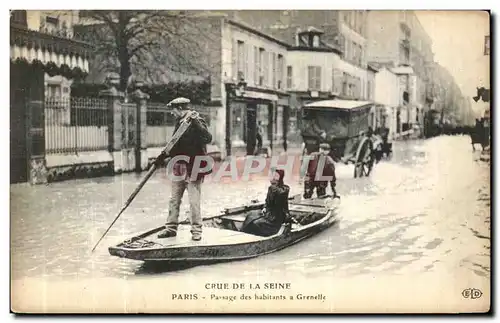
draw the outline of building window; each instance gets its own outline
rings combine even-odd
[[[277,89],[282,89],[283,87],[283,80],[284,66],[284,62],[283,55],[279,54],[278,55],[278,62],[277,83]]]
[[[360,67],[362,65],[363,61],[363,46],[359,45],[358,46],[358,59],[357,63]]]
[[[272,88],[276,88],[277,86],[277,57],[275,53],[272,53],[271,57],[272,69]]]
[[[336,73],[335,68],[332,68],[332,72],[331,87],[331,91],[334,92],[335,92],[336,77]]]
[[[27,27],[27,11],[25,10],[12,10],[10,14],[10,21],[12,24],[16,24],[21,25],[25,27]]]
[[[340,70],[333,68],[332,77],[332,89],[334,93],[338,95],[341,94],[342,94],[343,88],[343,72]]]
[[[245,49],[244,42],[238,40],[237,43],[237,81],[244,79],[245,79],[245,62]]]
[[[409,93],[406,91],[404,91],[403,94],[403,100],[404,104],[408,104],[409,102]]]
[[[354,98],[354,83],[349,83],[348,88],[348,95],[350,98]]]
[[[360,84],[361,82],[359,77],[357,78],[356,79],[356,92],[355,94],[357,99],[361,99],[361,91],[360,86],[361,88]]]
[[[346,40],[346,44],[347,43],[345,56],[348,61],[352,62],[353,60],[353,45],[354,43],[348,40]]]
[[[355,30],[360,34],[362,34],[362,28],[364,24],[364,13],[362,11],[358,11],[357,14],[357,25]]]
[[[347,96],[348,96],[348,74],[344,72],[343,74],[342,81],[342,95]]]
[[[368,100],[372,100],[372,83],[373,82],[369,81],[367,83],[367,98]]]
[[[278,141],[282,140],[283,136],[283,127],[284,107],[282,106],[277,106],[276,110],[274,119],[273,117],[274,122],[274,126],[273,127],[274,132],[273,139],[277,140]]]
[[[343,22],[348,25],[350,24],[349,22],[350,14],[349,16],[349,11],[344,11],[342,12],[343,18]]]
[[[403,45],[401,45],[400,48],[400,58],[401,64],[408,65],[410,64],[410,49],[407,47]]]
[[[287,66],[287,89],[291,89],[293,86],[293,75],[292,66]]]
[[[55,34],[58,32],[59,26],[59,19],[54,17],[47,16],[45,20],[45,26],[47,30],[47,32],[51,34]]]
[[[266,63],[267,59],[264,58],[267,56],[265,51],[263,48],[259,48],[259,72],[258,85],[262,86],[263,85],[264,85],[266,80],[265,76],[265,72],[267,72],[267,68]]]
[[[254,84],[259,84],[260,68],[260,59],[259,50],[255,45],[254,47],[254,71],[253,69],[254,75]]]
[[[270,140],[269,139],[269,121],[271,116],[269,114],[269,110],[268,105],[264,104],[257,104],[256,117],[257,125],[260,122],[264,132],[262,136],[264,141]]]
[[[61,86],[58,84],[48,84],[46,90],[47,88],[47,97],[49,98],[56,99],[61,98]]]
[[[246,116],[244,112],[246,111],[246,106],[241,103],[231,103],[232,111],[232,124],[231,139],[234,141],[245,141],[245,132]]]
[[[311,90],[317,90],[317,91],[321,90],[321,67],[317,66],[308,66],[308,88]]]
[[[352,63],[355,63],[357,59],[357,44],[353,42],[349,43],[351,44],[351,58],[350,58]]]

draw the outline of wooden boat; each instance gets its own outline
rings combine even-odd
[[[180,223],[176,237],[158,239],[157,234],[165,228],[159,227],[134,237],[108,249],[109,253],[114,256],[148,262],[166,261],[171,262],[183,262],[210,263],[214,262],[247,259],[270,253],[287,247],[316,234],[332,225],[337,220],[337,211],[339,200],[329,197],[318,199],[303,199],[299,196],[291,197],[289,204],[290,214],[294,220],[292,224],[284,224],[277,234],[267,237],[257,236],[239,231],[248,212],[262,209],[265,204],[255,202],[244,206],[227,209],[218,215],[204,219],[204,224],[202,240],[196,241],[191,240],[190,226],[188,222]]]

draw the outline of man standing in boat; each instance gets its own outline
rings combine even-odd
[[[173,158],[177,156],[186,156],[189,161],[178,161],[173,165],[172,172],[176,179],[172,180],[172,189],[169,209],[169,213],[166,224],[166,229],[159,234],[157,238],[164,238],[175,237],[177,234],[178,221],[181,201],[185,190],[187,189],[189,198],[191,222],[191,229],[192,239],[196,241],[201,240],[202,228],[202,220],[200,203],[201,195],[201,186],[204,176],[212,171],[203,172],[199,172],[195,178],[191,177],[196,157],[207,155],[206,149],[206,145],[212,141],[212,136],[208,130],[206,123],[196,112],[191,109],[190,100],[185,98],[176,98],[167,105],[172,106],[177,117],[174,133],[179,127],[184,118],[190,115],[192,123],[188,129],[171,150],[169,155],[164,155],[156,160],[161,161],[168,157]],[[200,167],[205,168],[202,160]],[[194,112],[196,117],[192,118]]]

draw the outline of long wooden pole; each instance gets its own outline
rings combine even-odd
[[[158,157],[155,161],[150,169],[145,176],[141,181],[138,186],[130,196],[120,211],[111,224],[104,233],[96,244],[92,250],[92,253],[101,241],[109,231],[114,224],[131,203],[152,175],[153,175],[157,168]],[[191,124],[191,119],[188,117],[182,121],[179,127],[175,133],[172,138],[162,151],[162,153],[167,155],[182,136],[184,134]]]

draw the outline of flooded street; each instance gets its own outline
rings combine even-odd
[[[408,274],[412,272],[451,271],[459,268],[486,279],[490,278],[490,164],[478,160],[480,151],[472,152],[469,136],[448,137],[444,136],[423,141],[394,142],[393,159],[377,163],[370,178],[354,179],[352,175],[353,166],[338,165],[337,192],[341,195],[340,218],[338,223],[324,232],[282,251],[250,260],[190,268],[176,271],[151,272],[143,267],[141,263],[109,256],[107,247],[135,233],[162,225],[166,219],[170,187],[161,170],[151,179],[101,243],[95,253],[90,252],[93,246],[114,218],[143,175],[131,174],[96,179],[74,180],[43,186],[11,185],[11,266],[13,280],[29,277],[56,280],[74,278],[127,278],[157,276],[190,276],[223,277],[229,273],[234,277],[287,273],[315,277],[334,275],[340,277],[367,274]],[[248,203],[253,199],[264,200],[268,182],[266,176],[249,182],[223,183],[206,183],[202,189],[202,208],[205,216],[212,215],[227,207]],[[290,184],[293,194],[303,193],[298,181]],[[184,202],[181,214],[187,209]]]

